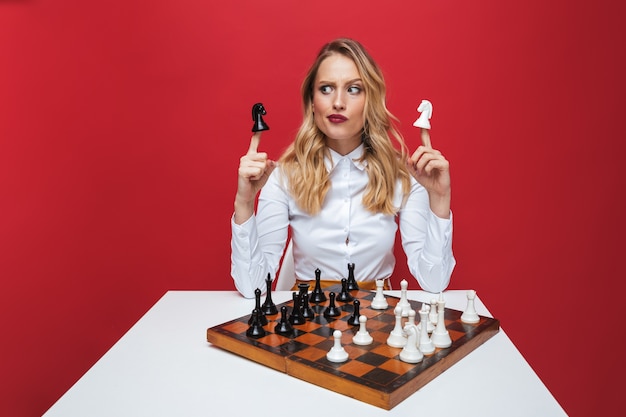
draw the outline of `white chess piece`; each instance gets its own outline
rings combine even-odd
[[[360,315],[359,320],[360,326],[358,332],[354,336],[352,340],[354,344],[359,345],[370,345],[373,341],[373,337],[369,333],[366,328],[367,317],[363,315]]]
[[[413,126],[421,128],[421,137],[423,145],[427,147],[431,147],[429,131],[431,127],[430,120],[433,111],[431,102],[427,100],[422,100],[420,104],[417,109],[421,114],[417,120],[413,124]]]
[[[433,332],[431,338],[433,343],[435,347],[442,348],[447,348],[451,346],[452,342],[448,331],[445,325],[445,301],[439,299],[438,304],[438,318],[437,325]]]
[[[465,310],[461,316],[461,322],[473,324],[474,323],[478,323],[480,319],[476,311],[474,302],[476,294],[476,290],[469,290],[466,292],[467,300],[467,305]]]
[[[432,116],[433,110],[432,103],[427,100],[422,100],[420,104],[416,110],[421,113],[419,117],[413,124],[413,126],[425,129],[431,129],[430,121],[429,121]]]
[[[437,324],[438,319],[437,308],[437,299],[433,298],[430,302],[430,308],[431,306],[429,317],[429,322],[433,324]]]
[[[403,332],[402,325],[402,308],[399,306],[395,306],[394,312],[396,320],[394,329],[390,333],[387,339],[387,344],[392,347],[400,348],[406,345],[407,340]]]
[[[326,355],[327,359],[332,362],[338,363],[347,361],[348,357],[348,353],[345,350],[341,344],[341,338],[342,332],[339,330],[335,330],[333,334],[334,340],[334,344],[330,351]]]
[[[407,292],[408,288],[408,282],[404,279],[400,282],[401,288],[401,296],[397,306],[401,307],[402,312],[401,310],[402,317],[408,317],[409,312],[412,308],[408,300]]]
[[[416,326],[409,323],[407,323],[404,328],[404,332],[408,338],[407,343],[400,353],[399,357],[403,361],[409,363],[417,363],[422,361],[424,355],[420,350],[417,344],[418,336],[419,333]]]
[[[428,318],[426,321],[426,330],[428,333],[432,333],[432,332],[435,328],[435,324],[431,323],[430,317],[432,313],[431,305],[430,305],[426,303],[422,303],[422,308],[420,308],[428,313]],[[422,322],[420,318],[420,322],[417,325],[419,331],[421,331],[422,327]],[[436,312],[436,307],[435,310]]]
[[[426,331],[423,331],[423,327],[420,333],[419,348],[421,352],[425,355],[429,355],[435,351],[435,347],[431,339]],[[423,308],[419,311],[421,323],[425,323],[428,321],[428,317],[429,311]],[[427,307],[427,304],[423,305]]]
[[[416,314],[415,310],[411,309],[409,312],[408,319],[405,325],[406,327],[406,324],[410,324],[415,326],[417,325],[416,320]]]
[[[384,280],[376,280],[376,294],[370,306],[374,309],[379,310],[384,310],[388,308],[388,304],[383,292]]]

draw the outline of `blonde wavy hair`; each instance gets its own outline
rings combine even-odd
[[[362,137],[365,151],[362,160],[367,161],[366,168],[369,177],[369,181],[363,197],[363,204],[366,209],[374,213],[395,214],[400,208],[393,205],[393,196],[399,178],[404,196],[408,195],[410,188],[410,175],[405,163],[409,152],[402,136],[393,123],[397,120],[388,110],[385,102],[386,86],[382,72],[374,60],[360,43],[351,39],[341,38],[330,42],[322,47],[315,61],[309,70],[301,86],[303,105],[303,121],[292,144],[288,147],[279,160],[282,171],[288,180],[289,190],[300,208],[312,215],[316,214],[320,211],[330,185],[329,177],[323,159],[330,156],[324,135],[314,122],[312,107],[313,87],[320,65],[325,59],[334,54],[340,54],[351,59],[355,63],[363,83],[365,95],[364,122]],[[392,139],[399,145],[394,146]]]

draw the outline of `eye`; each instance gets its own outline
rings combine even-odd
[[[348,91],[349,94],[353,94],[354,95],[358,94],[362,92],[362,88],[360,86],[356,86],[350,86],[347,91]]]
[[[323,94],[328,94],[332,92],[332,87],[328,85],[322,85],[319,89],[319,91]]]

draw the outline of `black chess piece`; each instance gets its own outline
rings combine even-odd
[[[353,302],[353,307],[354,307],[352,315],[350,316],[347,323],[353,326],[360,326],[360,320],[359,322],[360,312],[360,301],[356,298]]]
[[[349,302],[353,300],[354,298],[349,292],[347,286],[347,280],[348,279],[344,278],[341,280],[342,288],[340,292],[337,296],[337,300],[343,302]]]
[[[268,324],[268,320],[262,310],[261,305],[260,299],[261,295],[261,291],[258,287],[255,291],[255,310],[258,310],[260,314],[259,315],[259,321],[260,325],[264,326],[264,325]],[[251,324],[254,318],[252,314],[248,322],[250,324]]]
[[[266,332],[260,322],[260,318],[262,314],[260,310],[255,308],[252,313],[252,322],[246,333],[247,336],[253,338],[259,338],[265,336]]]
[[[306,319],[302,315],[301,303],[301,299],[299,294],[294,291],[292,295],[293,299],[294,305],[288,320],[293,325],[298,325],[306,323]]]
[[[271,297],[272,287],[272,280],[269,272],[266,279],[266,296],[265,301],[261,307],[261,311],[266,315],[274,315],[278,313],[278,310],[276,306]]]
[[[333,318],[341,315],[341,310],[335,306],[335,298],[336,296],[334,292],[330,292],[329,297],[329,304],[323,313],[324,317],[327,319]]]
[[[287,308],[284,304],[281,308],[281,317],[274,330],[278,334],[287,335],[292,334],[294,329],[287,319]]]
[[[347,287],[348,291],[359,290],[359,287],[357,282],[355,278],[354,272],[355,264],[353,263],[348,263],[348,274],[347,283]]]
[[[321,287],[321,273],[320,269],[315,269],[315,285],[314,289],[311,293],[310,297],[310,301],[314,303],[319,303],[323,302],[327,300],[326,296]]]
[[[264,115],[267,113],[262,103],[255,103],[252,108],[252,118],[254,123],[252,127],[252,132],[255,132],[269,130],[269,126],[265,123],[262,117]]]
[[[313,309],[309,306],[309,294],[305,292],[305,293],[300,295],[302,301],[301,302],[301,309],[302,315],[305,319],[309,320],[313,320],[315,317],[315,313]]]
[[[302,282],[298,284],[299,294],[301,298],[304,294],[308,293],[309,285],[308,283]]]

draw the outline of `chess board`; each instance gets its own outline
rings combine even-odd
[[[294,333],[288,336],[279,335],[273,331],[282,314],[267,317],[269,322],[264,327],[266,335],[258,339],[246,336],[250,314],[207,329],[207,341],[216,346],[308,382],[387,410],[391,409],[421,388],[497,333],[500,327],[499,320],[481,316],[478,323],[466,324],[461,321],[461,311],[446,308],[444,314],[446,326],[453,344],[447,348],[438,348],[419,363],[412,364],[401,361],[399,355],[402,349],[388,346],[386,340],[395,326],[394,308],[400,299],[396,297],[386,296],[389,307],[385,310],[373,310],[370,305],[376,292],[357,290],[350,293],[360,302],[359,313],[368,317],[366,327],[374,341],[371,345],[361,346],[352,343],[352,338],[360,328],[347,323],[354,310],[353,302],[336,302],[336,306],[342,310],[340,316],[327,319],[322,314],[328,303],[310,304],[317,316],[301,325],[294,325]],[[341,343],[350,356],[344,363],[334,363],[327,360],[326,355],[334,345],[333,330],[342,330]],[[422,302],[408,300],[416,313],[421,308]],[[277,305],[279,312],[282,305],[293,308],[293,300]],[[415,319],[419,323],[419,313]]]

